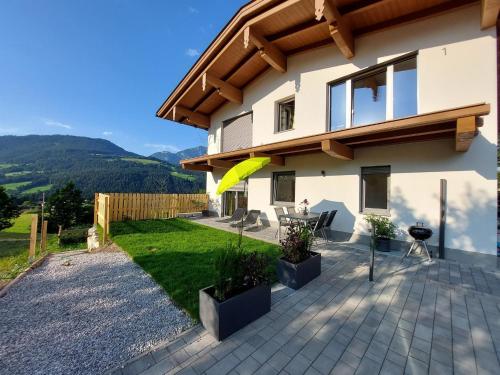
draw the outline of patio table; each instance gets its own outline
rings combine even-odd
[[[288,219],[291,221],[297,221],[302,224],[307,225],[318,220],[321,214],[317,213],[310,212],[306,215],[302,214],[304,213],[284,214],[279,216],[278,221],[279,228],[278,229],[278,239],[280,242],[281,238],[281,223],[282,219]]]

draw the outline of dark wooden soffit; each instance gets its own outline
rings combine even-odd
[[[275,69],[280,72],[286,71],[287,57],[303,51],[327,45],[336,45],[347,60],[355,55],[355,41],[357,37],[405,23],[410,22],[478,2],[480,0],[421,0],[417,1],[399,0],[255,0],[242,7],[218,35],[176,87],[156,113],[158,117],[201,128],[207,129],[206,120],[210,120],[210,115],[230,100],[237,103],[242,102],[245,87],[268,69]],[[483,27],[488,25],[498,8],[494,7],[498,0],[482,0],[482,17]],[[186,116],[182,113],[187,113],[192,116]]]
[[[238,150],[216,154],[206,155],[190,159],[182,160],[180,163],[184,169],[210,171],[214,168],[228,169],[238,161],[246,159],[254,155],[273,157],[273,165],[285,165],[286,157],[317,152],[323,152],[335,158],[346,160],[354,160],[353,149],[360,147],[431,140],[443,138],[455,138],[455,148],[457,152],[463,152],[468,150],[474,138],[478,133],[478,127],[483,126],[479,118],[490,113],[490,104],[481,103],[462,107],[450,109],[394,120],[299,138]]]

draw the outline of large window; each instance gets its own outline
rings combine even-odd
[[[390,178],[390,166],[378,166],[374,167],[361,167],[361,212],[366,213],[385,214],[389,214],[389,200]]]
[[[330,99],[329,130],[334,131],[353,126],[360,126],[410,116],[417,114],[417,59],[415,53],[375,66],[331,83],[329,89]]]
[[[273,204],[286,204],[295,203],[295,172],[291,171],[287,172],[274,172],[273,175],[272,198]]]
[[[280,132],[293,129],[294,123],[294,119],[295,101],[293,98],[282,102],[278,103],[278,122],[277,131]]]

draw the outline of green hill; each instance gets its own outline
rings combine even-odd
[[[94,192],[192,193],[205,189],[205,177],[203,173],[185,171],[178,166],[153,158],[144,157],[127,151],[107,140],[83,137],[56,135],[46,136],[30,135],[28,136],[0,136],[0,185],[6,186],[10,193],[24,199],[38,200],[42,191],[50,192],[71,180],[75,182],[87,198],[92,198]]]

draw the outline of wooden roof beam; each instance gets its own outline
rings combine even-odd
[[[209,73],[205,72],[202,77],[202,87],[203,91],[206,91],[208,85],[214,87],[217,91],[219,95],[230,101],[234,103],[241,104],[243,103],[243,94],[241,90],[226,82],[214,76]]]
[[[285,164],[285,159],[281,156],[264,153],[258,152],[251,152],[250,154],[250,158],[257,157],[268,157],[271,159],[270,163],[271,165],[280,166],[284,166]]]
[[[187,164],[182,164],[182,168],[184,169],[196,171],[200,171],[211,172],[213,171],[213,167],[208,165],[203,165],[193,164],[185,163]]]
[[[232,168],[235,164],[232,162],[224,160],[218,159],[209,159],[207,162],[209,166],[216,168],[227,169],[228,169]]]
[[[486,29],[490,27],[495,26],[496,24],[500,9],[500,0],[481,0],[481,29]]]
[[[247,48],[252,44],[258,49],[261,56],[268,64],[281,73],[285,73],[287,69],[287,59],[285,55],[272,43],[267,40],[251,26],[249,26],[244,29],[244,47]]]
[[[333,140],[324,140],[321,142],[322,150],[323,152],[335,158],[346,160],[353,160],[354,156],[353,149],[343,144]]]
[[[455,138],[456,142],[456,146],[455,148],[457,152],[467,152],[473,140],[477,133],[476,118],[475,116],[466,117],[457,119],[456,136]]]
[[[354,45],[354,40],[351,29],[334,4],[332,0],[315,0],[315,10],[316,20],[320,22],[323,17],[326,19],[329,29],[330,34],[343,55],[349,59],[353,57],[355,52]]]
[[[189,123],[193,124],[202,128],[207,129],[210,127],[210,120],[209,116],[196,112],[194,112],[182,106],[176,105],[173,110],[173,121],[178,121],[178,117],[185,117]]]

